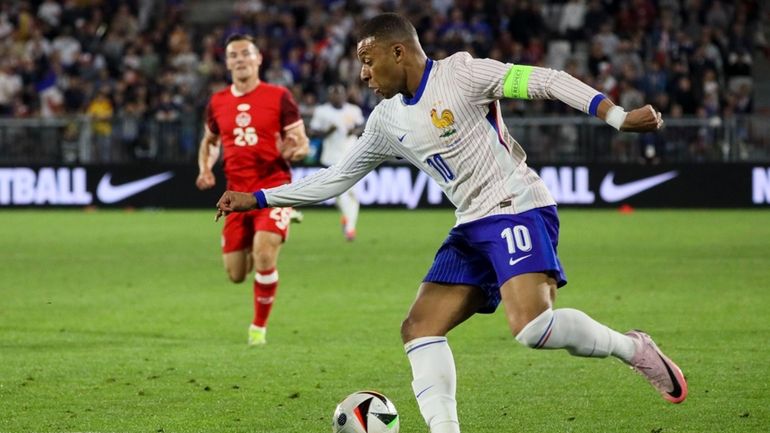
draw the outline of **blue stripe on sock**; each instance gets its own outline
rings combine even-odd
[[[423,347],[434,344],[439,343],[446,343],[446,339],[442,339],[440,340],[436,340],[423,343],[422,343],[411,348],[406,352],[407,355],[416,350]]]
[[[549,324],[545,330],[545,331],[541,336],[537,343],[534,347],[539,348],[541,344],[542,344],[544,339],[548,334],[551,329],[552,326],[555,318],[555,314],[550,321]]]
[[[416,397],[418,400],[420,396],[427,391],[433,387],[435,386],[433,385],[431,385],[421,391],[416,395]]]
[[[605,95],[600,93],[595,96],[591,101],[589,105],[588,113],[593,116],[596,116],[597,114],[598,107],[602,100],[606,99]]]

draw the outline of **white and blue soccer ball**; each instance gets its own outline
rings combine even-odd
[[[399,416],[393,403],[382,394],[374,391],[359,391],[350,395],[337,405],[333,417],[333,433],[399,433]]]

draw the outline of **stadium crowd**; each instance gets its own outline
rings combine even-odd
[[[381,11],[399,10],[415,22],[427,55],[438,59],[459,50],[508,62],[540,65],[564,70],[606,93],[628,110],[651,102],[669,119],[692,116],[720,121],[753,111],[752,67],[755,57],[770,53],[767,37],[768,12],[759,0],[441,0],[419,1],[379,0],[298,0],[278,2],[247,0],[219,4],[231,9],[228,22],[192,23],[188,18],[200,1],[168,0],[13,0],[0,3],[0,116],[17,118],[86,115],[91,118],[92,136],[101,162],[148,154],[147,136],[156,136],[155,153],[177,160],[193,160],[201,131],[203,110],[210,94],[228,83],[223,61],[223,41],[233,32],[255,35],[264,58],[261,73],[266,81],[290,87],[305,117],[310,116],[331,82],[347,83],[350,99],[368,113],[378,100],[360,84],[354,32],[359,22]],[[505,116],[542,116],[572,114],[561,103],[504,101]],[[697,159],[715,150],[707,131],[671,129],[668,141],[680,139],[687,153]],[[609,149],[621,160],[634,158],[636,150],[620,136]],[[653,136],[645,149],[664,153]]]

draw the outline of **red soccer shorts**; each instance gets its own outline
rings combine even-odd
[[[259,209],[246,212],[234,212],[227,215],[223,229],[222,236],[222,249],[223,253],[228,253],[252,248],[254,236],[257,231],[266,231],[275,233],[281,236],[284,243],[288,236],[290,221],[291,207],[273,208]]]

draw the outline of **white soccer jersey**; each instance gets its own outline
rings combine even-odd
[[[356,141],[356,136],[350,135],[350,131],[364,124],[365,119],[361,110],[358,106],[350,103],[345,103],[339,108],[335,108],[331,103],[326,103],[317,107],[314,111],[310,124],[310,129],[321,131],[326,131],[333,126],[336,127],[335,131],[323,139],[323,143],[320,161],[323,165],[330,166],[338,162],[347,151]]]
[[[498,100],[502,98],[505,77],[513,65],[489,59],[474,59],[467,53],[461,52],[439,61],[428,61],[419,87],[412,99],[397,95],[378,104],[368,119],[364,133],[339,163],[296,182],[264,191],[268,205],[279,207],[315,203],[337,195],[348,189],[383,161],[393,157],[404,158],[432,177],[456,207],[457,224],[461,224],[495,214],[515,214],[539,207],[554,205],[555,201],[538,175],[526,165],[526,153],[511,136],[501,118]],[[566,73],[535,66],[527,78],[526,96],[531,99],[557,99],[587,113],[592,99],[598,92]]]

